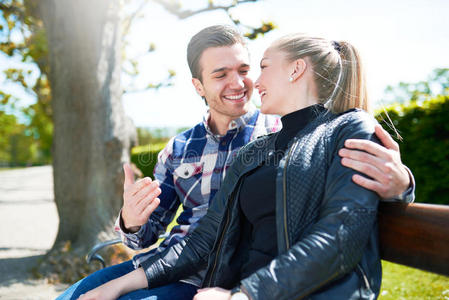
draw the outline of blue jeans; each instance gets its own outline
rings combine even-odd
[[[59,296],[56,300],[75,300],[82,294],[87,292],[105,283],[122,276],[133,271],[134,267],[132,261],[130,260],[123,263],[102,269],[91,274],[68,288],[64,293]],[[179,282],[152,289],[143,289],[134,291],[120,297],[119,300],[133,300],[137,299],[144,300],[169,300],[173,299],[186,300],[191,300],[196,293],[198,287],[186,283]]]

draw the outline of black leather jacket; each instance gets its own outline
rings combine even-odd
[[[279,164],[276,180],[276,212],[278,255],[271,263],[239,282],[239,270],[232,261],[241,237],[239,207],[237,201],[242,179],[273,152],[276,134],[262,137],[242,148],[229,169],[221,188],[212,201],[206,215],[200,221],[195,231],[182,242],[142,263],[150,288],[170,283],[186,277],[201,268],[208,267],[202,286],[218,286],[229,289],[241,283],[253,299],[374,299],[378,296],[381,280],[381,268],[378,248],[377,217],[378,195],[355,184],[351,178],[356,172],[341,165],[338,152],[347,138],[376,139],[373,135],[375,120],[363,111],[352,110],[342,114],[336,115],[325,111],[296,135]]]

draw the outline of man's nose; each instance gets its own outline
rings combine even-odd
[[[240,89],[245,87],[244,78],[245,77],[240,74],[237,73],[232,75],[230,79],[229,87],[233,89]]]

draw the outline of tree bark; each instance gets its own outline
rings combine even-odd
[[[52,92],[52,103],[54,127],[53,154],[54,193],[60,221],[58,234],[53,249],[63,242],[70,241],[73,248],[86,250],[100,240],[103,240],[113,235],[113,223],[122,204],[123,182],[122,162],[129,161],[129,149],[136,141],[136,133],[134,125],[124,114],[121,98],[120,75],[121,67],[120,0],[40,0],[37,5],[47,33],[50,68],[49,78]]]

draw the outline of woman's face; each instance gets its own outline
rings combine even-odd
[[[286,61],[285,53],[275,49],[268,48],[265,52],[260,64],[261,72],[259,78],[256,80],[255,85],[259,92],[261,100],[261,112],[267,114],[272,114],[283,115],[287,104],[284,100],[287,93],[290,82],[288,81],[291,74],[291,64]]]

